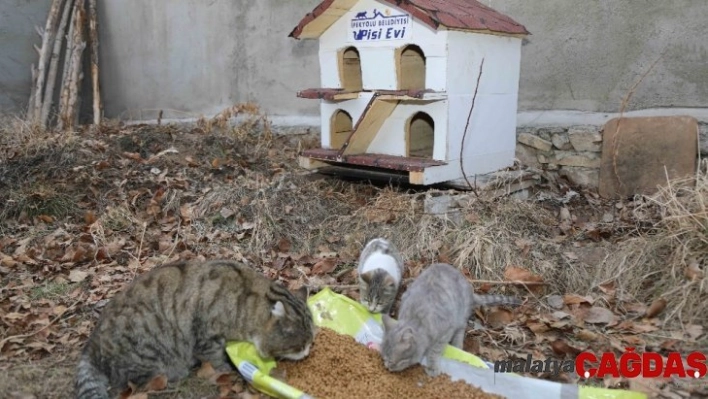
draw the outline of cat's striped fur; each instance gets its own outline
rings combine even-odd
[[[439,263],[427,267],[410,285],[402,296],[397,321],[387,315],[383,315],[384,336],[381,347],[381,352],[386,369],[395,372],[400,371],[426,360],[425,369],[427,374],[434,376],[440,373],[440,359],[445,348],[449,344],[462,349],[468,320],[477,306],[509,305],[517,305],[522,302],[515,298],[498,295],[475,295],[472,287],[461,272],[451,265]]]
[[[93,332],[84,348],[77,368],[76,393],[79,399],[105,399],[113,397],[128,386],[128,382],[140,386],[158,375],[165,375],[171,384],[189,375],[191,369],[203,361],[209,361],[217,370],[231,369],[224,350],[226,341],[248,341],[256,346],[261,356],[287,358],[297,360],[307,356],[315,334],[315,326],[303,292],[293,293],[247,266],[238,262],[218,260],[203,262],[178,262],[158,267],[135,279],[127,289],[115,295],[105,307]]]
[[[389,313],[399,291],[404,271],[404,263],[400,254],[395,246],[388,240],[381,238],[375,238],[367,243],[360,256],[358,267],[360,301],[371,313]]]

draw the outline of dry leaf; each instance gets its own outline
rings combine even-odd
[[[598,340],[600,337],[600,335],[594,332],[584,329],[579,331],[574,335],[581,340],[586,342],[590,342]]]
[[[702,279],[703,277],[703,272],[700,268],[700,267],[698,263],[699,262],[693,261],[686,267],[685,271],[685,275],[688,279],[692,281],[696,281]]]
[[[312,274],[319,275],[326,274],[332,272],[336,268],[337,262],[337,258],[325,258],[317,262],[312,268]]]
[[[543,278],[540,276],[534,274],[528,270],[520,267],[510,266],[505,269],[504,274],[505,280],[510,281],[516,281],[526,283],[536,283],[543,282]]]
[[[527,321],[525,325],[534,333],[537,334],[541,334],[550,330],[550,328],[546,323],[538,321],[533,320],[531,321]]]
[[[164,390],[167,386],[167,384],[168,380],[166,376],[161,374],[156,376],[152,379],[145,385],[145,389],[149,391],[160,391]]]
[[[52,216],[43,214],[37,216],[38,219],[46,223],[52,223],[54,222],[54,218]]]
[[[285,253],[290,251],[292,245],[290,241],[286,238],[282,237],[279,241],[277,247],[280,252]]]
[[[197,372],[197,376],[204,379],[209,379],[216,374],[217,374],[216,370],[214,369],[210,362],[202,362],[200,368]]]
[[[74,269],[76,270],[71,270],[69,275],[69,279],[71,282],[78,283],[83,281],[88,277],[88,273],[84,271],[78,270]]]
[[[496,309],[496,310],[488,312],[486,319],[487,323],[493,328],[498,328],[503,327],[508,324],[512,322],[513,318],[513,314],[511,311],[504,309]]]
[[[607,324],[613,321],[615,317],[614,313],[608,309],[599,307],[593,306],[588,311],[584,318],[584,322],[595,324]]]
[[[584,303],[591,304],[595,301],[591,298],[586,296],[582,296],[574,294],[568,294],[563,296],[563,300],[566,305],[580,304]]]
[[[97,218],[95,212],[91,210],[89,210],[85,212],[84,216],[84,220],[86,224],[86,225],[90,225],[96,222]]]
[[[648,318],[652,318],[656,316],[662,312],[665,308],[667,304],[666,300],[662,298],[657,298],[659,299],[654,300],[647,310],[646,311],[645,316]]]

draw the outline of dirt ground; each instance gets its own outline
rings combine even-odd
[[[454,190],[426,189],[335,178],[311,173],[297,167],[298,151],[319,145],[317,135],[304,131],[286,135],[273,134],[265,119],[257,116],[236,128],[225,124],[223,119],[203,120],[196,125],[128,126],[111,122],[70,134],[37,131],[14,119],[6,119],[0,126],[0,398],[66,398],[72,396],[72,379],[78,351],[90,332],[103,305],[133,277],[159,264],[180,259],[230,258],[243,261],[292,288],[307,285],[313,292],[326,286],[357,299],[355,262],[365,242],[376,236],[388,237],[402,250],[407,266],[406,279],[412,279],[431,261],[449,262],[463,270],[477,291],[521,296],[526,302],[518,309],[482,309],[467,335],[466,349],[486,359],[573,357],[582,350],[623,352],[627,346],[642,351],[708,351],[706,335],[708,292],[705,270],[708,260],[708,180],[703,173],[694,188],[663,190],[655,196],[606,201],[589,192],[546,183],[534,190],[528,200],[467,198],[465,207],[446,216],[425,214],[423,206],[426,196],[462,194]],[[253,397],[236,373],[226,379],[201,374],[149,396],[159,398]],[[632,380],[587,381],[593,385],[641,390],[655,397],[675,398],[708,395],[706,381]],[[575,375],[560,375],[557,381],[578,382]]]

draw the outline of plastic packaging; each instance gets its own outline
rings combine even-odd
[[[536,397],[555,399],[575,398],[580,399],[647,399],[646,395],[638,392],[565,384],[516,375],[511,373],[494,373],[492,364],[459,349],[448,345],[442,356],[441,370],[455,380],[461,379],[487,392],[501,395],[509,399],[518,399]],[[331,329],[341,334],[352,336],[361,344],[373,347],[380,345],[383,337],[383,331],[380,314],[372,314],[359,303],[343,295],[337,294],[329,289],[325,289],[308,299],[308,303],[317,326]],[[261,359],[252,344],[241,342],[229,342],[226,347],[227,354],[245,378],[258,390],[274,398],[281,399],[314,399],[311,396],[268,375],[277,364],[274,359]]]

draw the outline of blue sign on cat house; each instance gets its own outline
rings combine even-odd
[[[297,39],[317,39],[319,43],[320,87],[298,91],[298,97],[320,100],[321,124],[321,147],[303,151],[299,164],[309,170],[335,165],[358,173],[371,172],[401,176],[413,184],[424,185],[461,182],[467,177],[491,173],[513,165],[516,145],[516,120],[522,39],[529,33],[524,26],[475,0],[414,0],[403,2],[392,0],[325,0],[301,20],[289,36]]]

